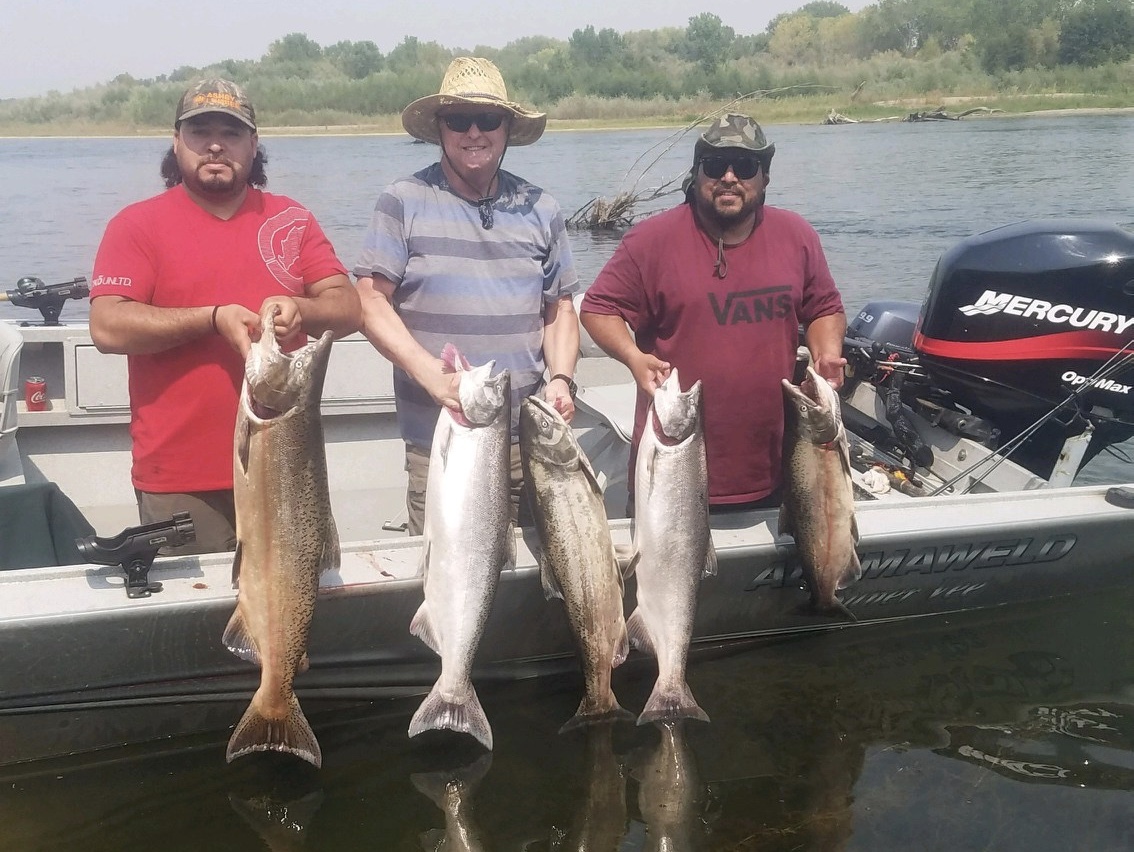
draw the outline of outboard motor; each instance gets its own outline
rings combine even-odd
[[[1106,446],[1134,435],[1134,361],[1118,363],[1121,356],[1134,351],[1134,234],[1107,222],[1053,220],[1021,223],[992,230],[963,240],[939,258],[912,343],[930,384],[949,393],[964,406],[994,422],[1008,441],[1065,401],[1075,388],[1084,389],[1072,406],[1067,406],[1030,440],[1018,460],[1043,477],[1049,475],[1064,441],[1094,423],[1097,428],[1087,458]],[[1096,374],[1112,358],[1112,369]]]

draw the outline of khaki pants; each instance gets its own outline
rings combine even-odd
[[[407,523],[407,534],[412,535],[421,535],[423,530],[430,453],[426,450],[407,444],[405,469],[408,474],[406,505],[408,518]],[[524,493],[522,468],[518,443],[512,443],[511,448],[510,492],[512,503],[512,521],[518,525],[531,526],[532,519],[528,503]]]
[[[177,556],[232,551],[236,549],[235,513],[233,492],[229,490],[189,493],[149,493],[135,490],[141,523],[146,524],[168,520],[177,511],[188,511],[194,524],[195,540],[179,547],[161,549],[160,554],[164,556],[173,555]]]

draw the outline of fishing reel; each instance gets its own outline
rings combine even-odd
[[[128,598],[133,599],[147,597],[162,590],[161,582],[149,582],[148,573],[161,547],[175,547],[195,541],[194,526],[189,511],[176,512],[169,520],[127,528],[114,537],[89,536],[76,539],[76,545],[80,553],[88,563],[121,567],[126,575],[126,590]]]

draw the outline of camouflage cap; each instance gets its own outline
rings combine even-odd
[[[728,113],[714,120],[702,134],[695,146],[694,157],[694,165],[712,149],[738,148],[748,150],[760,155],[764,162],[770,161],[775,151],[775,145],[768,142],[760,125],[750,117],[735,113]]]
[[[690,190],[696,181],[696,176],[701,159],[717,149],[746,149],[761,157],[765,174],[775,151],[775,145],[767,142],[764,132],[756,121],[745,115],[734,113],[728,113],[713,120],[699,138],[695,146],[692,165],[690,171],[683,179],[681,189],[688,199]]]
[[[241,121],[253,131],[257,129],[254,108],[242,88],[232,81],[216,78],[199,80],[186,90],[179,102],[175,116],[175,129],[183,120],[207,113],[221,113],[233,116]]]

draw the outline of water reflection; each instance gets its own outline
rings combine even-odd
[[[291,766],[277,765],[256,782],[243,784],[242,789],[229,792],[228,799],[232,808],[261,839],[271,852],[295,852],[304,848],[307,832],[325,797],[314,773]]]
[[[627,827],[626,777],[621,760],[615,755],[613,746],[615,723],[607,723],[587,726],[583,731],[585,738],[585,762],[583,791],[569,830],[564,837],[556,837],[551,847],[558,852],[599,852],[618,849]]]
[[[491,766],[491,754],[485,754],[472,763],[454,768],[424,773],[416,773],[410,776],[413,787],[432,801],[444,813],[445,829],[434,829],[421,834],[421,847],[428,852],[481,852],[492,848],[484,843],[473,812],[472,799],[474,793]]]
[[[945,849],[1134,849],[1129,799],[1134,787],[1134,592],[872,628],[857,627],[716,656],[694,655],[689,680],[714,721],[706,726],[606,724],[558,735],[559,723],[577,704],[581,675],[483,686],[482,701],[499,734],[491,756],[445,731],[421,744],[404,736],[414,700],[341,707],[303,699],[325,752],[324,767],[317,771],[281,755],[255,755],[242,765],[224,763],[225,735],[116,751],[0,772],[0,850],[275,849],[334,850],[480,848],[510,852],[640,852],[644,850]],[[651,660],[633,657],[616,672],[616,688],[630,706],[642,703],[653,685]]]
[[[638,782],[638,808],[645,827],[645,843],[642,848],[651,852],[689,852],[700,848],[709,828],[702,820],[702,809],[706,799],[706,791],[701,782],[695,755],[686,741],[683,722],[654,723],[660,736],[657,743],[649,750],[647,758],[634,774]]]

